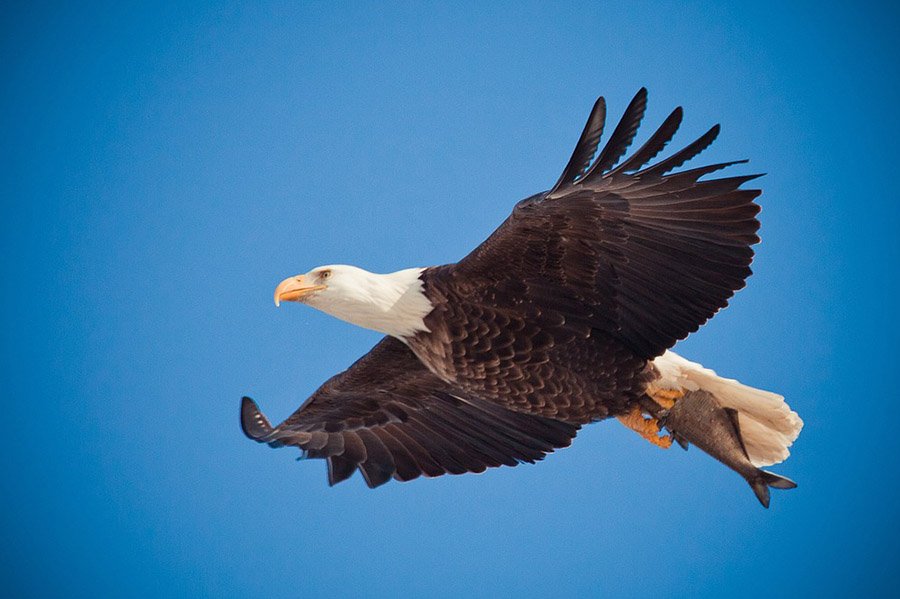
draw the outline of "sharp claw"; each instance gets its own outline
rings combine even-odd
[[[639,405],[635,405],[628,413],[618,416],[618,418],[624,425],[638,433],[642,437],[651,443],[660,447],[667,448],[671,447],[672,439],[670,436],[659,436],[660,430],[657,420],[653,417],[645,418]]]
[[[666,423],[669,416],[670,411],[667,409],[663,409],[657,413],[655,417],[657,421],[658,425],[660,429],[666,427]]]

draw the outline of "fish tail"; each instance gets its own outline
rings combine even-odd
[[[780,489],[789,489],[796,488],[797,484],[793,481],[785,477],[766,471],[757,468],[755,475],[747,479],[756,496],[760,502],[765,508],[769,508],[770,498],[769,487]]]

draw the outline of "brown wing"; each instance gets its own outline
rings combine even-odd
[[[493,309],[514,308],[526,297],[533,309],[562,315],[572,326],[588,327],[608,333],[643,358],[653,358],[692,332],[724,306],[749,275],[759,224],[755,217],[759,209],[753,200],[761,191],[739,187],[756,176],[742,176],[700,181],[701,177],[735,163],[724,163],[668,174],[709,146],[718,134],[718,125],[682,150],[652,166],[643,167],[665,148],[680,124],[683,112],[678,107],[639,150],[616,167],[634,138],[646,105],[646,90],[640,90],[594,163],[585,171],[585,156],[593,155],[602,126],[604,103],[598,101],[567,168],[552,190],[520,202],[509,217],[487,240],[446,273],[446,284],[452,284],[475,305],[482,301]],[[503,294],[505,288],[516,289],[515,293]]]
[[[327,459],[329,483],[333,485],[347,479],[358,467],[370,488],[380,485],[392,478],[406,482],[421,475],[437,476],[447,473],[481,472],[490,467],[538,461],[555,449],[568,446],[578,430],[578,426],[540,417],[510,411],[498,405],[463,394],[431,374],[401,341],[387,337],[347,370],[326,382],[293,414],[278,426],[272,427],[250,398],[242,399],[241,427],[248,438],[275,446],[291,445],[301,448],[307,457]]]

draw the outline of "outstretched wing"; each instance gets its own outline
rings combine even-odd
[[[326,382],[293,414],[278,426],[272,427],[250,397],[242,400],[241,427],[248,438],[277,447],[287,445],[299,447],[309,457],[327,459],[329,484],[333,485],[346,479],[358,468],[369,486],[376,487],[394,478],[405,482],[421,475],[438,476],[447,473],[481,472],[490,467],[538,461],[555,449],[569,446],[579,426],[540,417],[510,411],[496,404],[470,397],[446,384],[429,372],[402,342],[387,336],[347,370]]]
[[[513,306],[521,298],[501,296],[505,283],[512,281],[540,308],[609,333],[645,359],[655,357],[698,328],[724,306],[749,275],[759,224],[755,217],[759,209],[753,200],[761,191],[739,187],[759,175],[704,180],[700,178],[737,162],[723,163],[671,173],[710,145],[719,133],[718,124],[688,146],[656,164],[646,166],[671,141],[682,119],[682,109],[677,107],[642,147],[616,166],[633,141],[646,106],[646,90],[639,90],[604,148],[590,166],[584,166],[596,152],[606,104],[598,100],[563,175],[551,190],[520,202],[508,219],[484,242],[451,270],[454,281],[477,298],[479,291],[490,290],[491,303],[497,308],[506,300]]]

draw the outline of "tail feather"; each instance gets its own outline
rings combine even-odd
[[[742,439],[751,462],[757,467],[775,464],[783,461],[790,455],[789,448],[799,435],[803,423],[798,414],[790,409],[783,397],[777,394],[747,386],[735,380],[721,377],[711,370],[685,359],[669,350],[652,362],[660,373],[660,378],[656,384],[665,388],[693,391],[701,389],[714,395],[722,406],[736,410]]]

